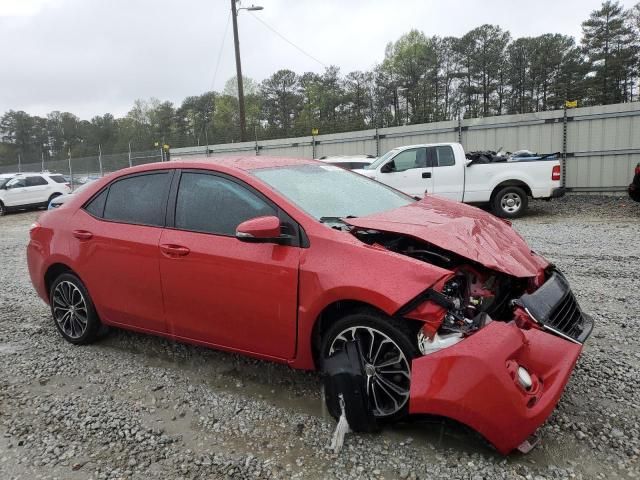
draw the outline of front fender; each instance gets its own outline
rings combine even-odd
[[[450,271],[380,248],[369,246],[355,239],[344,241],[320,237],[310,238],[312,246],[301,254],[299,282],[297,354],[291,365],[300,368],[313,369],[314,365],[311,351],[313,327],[323,310],[334,302],[345,300],[353,300],[370,305],[390,315],[417,295],[443,278],[452,275]]]

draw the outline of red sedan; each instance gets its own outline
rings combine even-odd
[[[32,227],[28,253],[30,277],[40,297],[50,305],[55,324],[63,337],[74,345],[94,341],[102,325],[115,326],[285,363],[300,369],[321,368],[322,360],[349,341],[358,340],[363,353],[370,406],[379,420],[393,420],[415,412],[450,417],[477,430],[504,454],[520,446],[553,411],[594,324],[581,310],[561,272],[531,250],[509,224],[476,208],[430,196],[420,202],[386,186],[340,168],[313,161],[278,158],[251,157],[159,163],[122,170],[99,180],[57,209],[44,213]]]

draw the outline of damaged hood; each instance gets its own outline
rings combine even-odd
[[[521,236],[507,223],[477,208],[460,203],[428,195],[422,200],[403,207],[363,217],[342,219],[348,224],[357,228],[369,229],[406,235],[429,243],[483,265],[488,268],[516,277],[524,278],[536,276],[540,270],[548,266],[548,262],[533,253]]]

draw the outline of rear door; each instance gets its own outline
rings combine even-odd
[[[158,246],[165,219],[168,194],[173,171],[152,171],[119,178],[106,187],[74,215],[72,237],[70,244],[70,255],[76,259],[77,272],[87,286],[101,318],[108,322],[153,332],[166,332],[161,284]]]
[[[48,181],[40,175],[26,176],[26,188],[25,188],[29,204],[42,203],[46,202],[49,198],[49,194],[50,189]]]
[[[442,197],[458,201],[462,201],[464,186],[464,165],[457,165],[454,150],[450,145],[438,145],[429,147],[428,148],[429,165],[433,165],[432,175],[433,185],[433,194]]]
[[[411,196],[422,197],[427,193],[432,193],[433,188],[432,179],[432,169],[427,163],[427,151],[426,147],[419,147],[403,150],[393,157],[380,167],[379,175],[376,176],[376,180],[395,188]]]
[[[174,335],[225,348],[285,359],[293,358],[295,353],[298,273],[300,247],[267,243],[245,243],[235,238],[236,227],[243,221],[260,216],[275,215],[280,217],[289,233],[296,233],[297,226],[269,200],[244,183],[234,178],[198,170],[182,172],[179,182],[172,190],[176,208],[171,208],[169,223],[174,227],[163,230],[160,242],[161,257],[160,266],[166,313],[169,330]]]

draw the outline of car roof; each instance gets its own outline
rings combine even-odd
[[[264,168],[280,167],[311,164],[322,164],[322,162],[307,159],[283,157],[257,156],[241,157],[224,157],[188,156],[182,157],[178,156],[174,156],[170,162],[157,162],[127,169],[132,171],[137,170],[143,171],[150,168],[154,169],[165,168],[201,168],[215,170],[235,170],[246,171]]]
[[[457,142],[438,142],[434,143],[428,143],[409,145],[405,145],[393,148],[388,151],[395,150],[403,150],[412,148],[416,148],[430,146],[452,146],[457,144]]]

